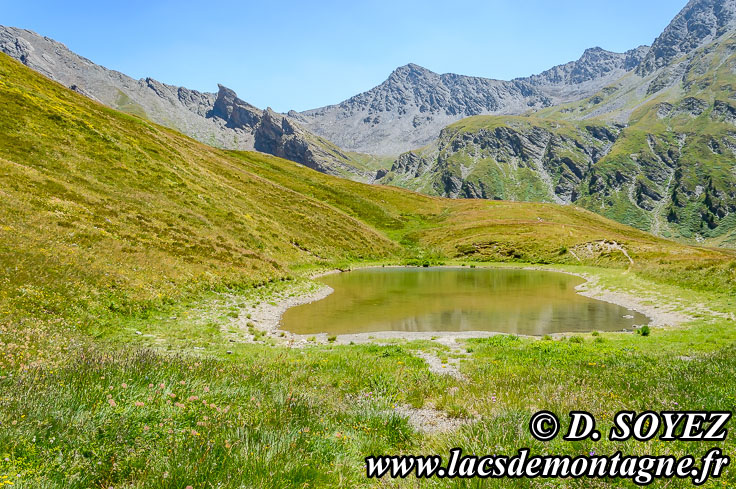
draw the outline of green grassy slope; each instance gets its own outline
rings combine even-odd
[[[736,39],[730,38],[718,44],[707,46],[698,51],[682,77],[682,82],[660,92],[653,93],[645,100],[631,98],[629,127],[624,130],[609,154],[595,165],[587,182],[588,188],[580,204],[622,222],[642,222],[639,227],[652,230],[661,235],[677,237],[730,247],[735,247],[736,173],[733,154],[736,106],[733,101],[736,81],[733,71],[736,66],[736,57],[733,53]],[[615,183],[617,173],[626,176],[626,182]],[[629,188],[630,192],[615,192],[616,187]],[[666,70],[660,77],[672,76]]]
[[[436,195],[464,198],[477,198],[521,201],[570,203],[579,199],[581,181],[594,163],[609,150],[621,129],[602,122],[556,120],[530,116],[473,116],[447,126],[433,144],[401,156],[381,182]]]
[[[2,301],[37,301],[52,314],[54,302],[68,300],[112,307],[132,307],[123,296],[136,301],[154,301],[161,295],[176,295],[190,287],[245,284],[286,275],[285,265],[316,261],[323,256],[332,260],[382,257],[396,251],[398,247],[376,231],[331,206],[295,192],[245,170],[236,160],[166,129],[121,114],[84,99],[3,57],[0,67],[0,100],[3,114],[0,123],[0,165],[2,172],[1,244],[4,282]],[[48,286],[55,291],[46,296]]]

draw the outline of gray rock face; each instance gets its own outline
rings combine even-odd
[[[699,47],[714,41],[719,37],[736,27],[736,0],[691,0],[673,20],[655,41],[647,54],[637,68],[637,74],[644,76],[674,61],[681,56],[688,54]]]
[[[104,68],[74,53],[60,43],[27,30],[0,26],[0,50],[31,68],[81,94],[111,107],[177,130],[204,143],[228,149],[257,150],[286,158],[326,173],[351,177],[361,180],[371,180],[373,176],[350,165],[349,158],[329,143],[311,134],[286,117],[268,110],[261,110],[238,98],[235,92],[220,84],[218,93],[205,93],[165,84],[150,78],[136,80],[121,73]],[[289,131],[270,131],[271,126],[289,127]]]
[[[618,79],[627,73],[635,69],[644,58],[649,50],[649,46],[641,46],[623,53],[615,53],[598,47],[587,49],[578,60],[554,67],[537,75],[533,75],[527,78],[521,79],[538,88],[557,103],[574,100],[586,97]]]
[[[211,110],[207,115],[211,117],[218,117],[226,122],[226,127],[232,128],[251,129],[255,129],[262,117],[262,112],[255,107],[239,99],[234,91],[222,85],[218,85],[219,90],[215,101]]]
[[[736,25],[736,0],[691,0],[650,47],[642,46],[623,53],[616,53],[597,48],[587,49],[579,59],[550,69],[537,75],[516,79],[511,82],[453,75],[440,75],[412,64],[397,69],[382,85],[338,104],[300,113],[300,120],[314,132],[347,149],[378,154],[396,154],[426,145],[437,137],[442,128],[464,117],[481,114],[494,115],[513,115],[562,103],[585,99],[599,93],[623,87],[620,98],[589,113],[584,117],[599,117],[614,112],[613,121],[626,123],[631,112],[626,110],[628,93],[633,89],[642,95],[652,95],[679,84],[690,63],[696,63],[695,50],[733,32]],[[624,76],[632,72],[638,75],[622,83]],[[604,101],[601,97],[590,101],[594,105]]]
[[[302,112],[299,120],[311,130],[346,149],[376,154],[395,154],[425,145],[437,137],[444,126],[468,116],[479,115],[512,115],[586,97],[635,68],[648,51],[648,47],[643,46],[624,53],[615,53],[598,48],[587,49],[579,60],[555,67],[538,75],[506,81],[449,74],[438,74],[414,64],[403,66],[394,71],[385,82],[369,91],[353,97],[339,104]]]
[[[337,105],[311,110],[299,114],[299,120],[312,131],[346,149],[374,154],[389,155],[426,144],[434,138],[444,126],[469,115],[496,113],[521,113],[533,108],[545,107],[551,105],[551,100],[529,84],[521,81],[503,81],[449,74],[440,75],[414,64],[409,64],[395,70],[385,82],[369,91],[355,96]]]

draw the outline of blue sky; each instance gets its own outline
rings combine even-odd
[[[41,1],[12,2],[1,0],[0,24],[27,28],[66,44],[69,48],[95,62],[137,78],[149,76],[164,82],[204,91],[216,91],[217,82],[233,88],[241,98],[261,108],[269,106],[279,111],[302,110],[336,103],[383,82],[394,68],[412,62],[441,73],[449,72],[502,79],[529,75],[580,57],[585,48],[597,46],[614,51],[623,51],[652,41],[685,4],[686,0],[620,0],[613,2],[523,0],[449,1],[322,1],[159,2]]]

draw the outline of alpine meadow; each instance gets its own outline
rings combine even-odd
[[[207,94],[109,70],[32,31],[0,25],[0,486],[20,489],[153,488],[174,489],[428,487],[614,488],[639,486],[633,476],[564,478],[366,477],[366,457],[385,455],[443,455],[458,447],[466,454],[512,456],[525,447],[533,454],[575,457],[601,455],[702,457],[713,448],[736,458],[732,420],[725,440],[608,439],[617,412],[733,412],[736,395],[736,0],[691,0],[652,45],[621,53],[589,48],[580,59],[534,76],[507,81],[433,72],[414,64],[399,67],[383,84],[335,105],[285,114],[252,106],[226,86]],[[283,327],[281,315],[303,312],[333,294],[337,315],[384,309],[397,316],[363,333],[342,333],[326,322],[319,333],[299,334]],[[570,428],[569,412],[590,412],[603,438],[542,441],[529,432],[530,418],[540,410],[558,414],[563,434]],[[646,322],[617,329],[581,320],[547,329],[565,309],[563,291],[600,316]],[[381,295],[330,289],[326,275],[372,273]],[[505,297],[503,286],[520,295],[502,313],[488,312],[474,293]],[[457,290],[414,277],[443,271],[457,274]],[[736,487],[736,470],[728,467],[701,487]],[[689,476],[655,479],[651,487],[693,487]],[[529,310],[536,334],[508,333]],[[411,287],[420,312],[404,316]],[[471,319],[489,325],[480,332],[467,325]],[[410,270],[398,287],[389,277]]]

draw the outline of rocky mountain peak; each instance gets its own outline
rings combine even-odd
[[[520,79],[538,87],[555,86],[568,86],[588,84],[592,87],[602,86],[632,70],[639,64],[649,50],[648,46],[641,46],[623,53],[618,53],[606,50],[600,47],[587,48],[578,60],[556,66],[539,74]],[[565,99],[564,94],[559,94],[560,98]]]
[[[232,104],[236,99],[239,100],[235,91],[221,84],[218,84],[217,100],[224,104]]]
[[[299,113],[299,120],[313,131],[346,149],[377,154],[391,154],[424,145],[434,138],[444,126],[460,118],[473,115],[504,112],[521,113],[533,108],[547,107],[550,103],[550,99],[523,81],[504,81],[451,74],[439,74],[416,64],[410,63],[394,70],[383,83],[366,92],[362,93],[335,105]]]
[[[650,46],[646,45],[642,45],[634,49],[630,50],[625,53],[626,57],[624,63],[624,70],[629,71],[634,70],[644,59],[650,50]]]
[[[389,77],[390,80],[393,77],[397,77],[402,78],[411,75],[425,76],[429,74],[435,74],[430,70],[414,63],[409,63],[399,67],[394,70]]]
[[[346,149],[376,154],[392,154],[423,146],[435,138],[443,127],[464,117],[487,114],[519,114],[561,103],[582,99],[595,93],[637,67],[650,49],[646,45],[623,53],[616,53],[597,47],[586,49],[578,60],[554,67],[538,75],[506,81],[448,73],[438,74],[413,62],[396,68],[382,84],[338,104],[291,115],[315,133]]]
[[[736,0],[691,0],[678,14],[655,41],[646,56],[642,61],[637,69],[637,74],[645,76],[704,45],[712,42],[723,35],[736,29]]]

